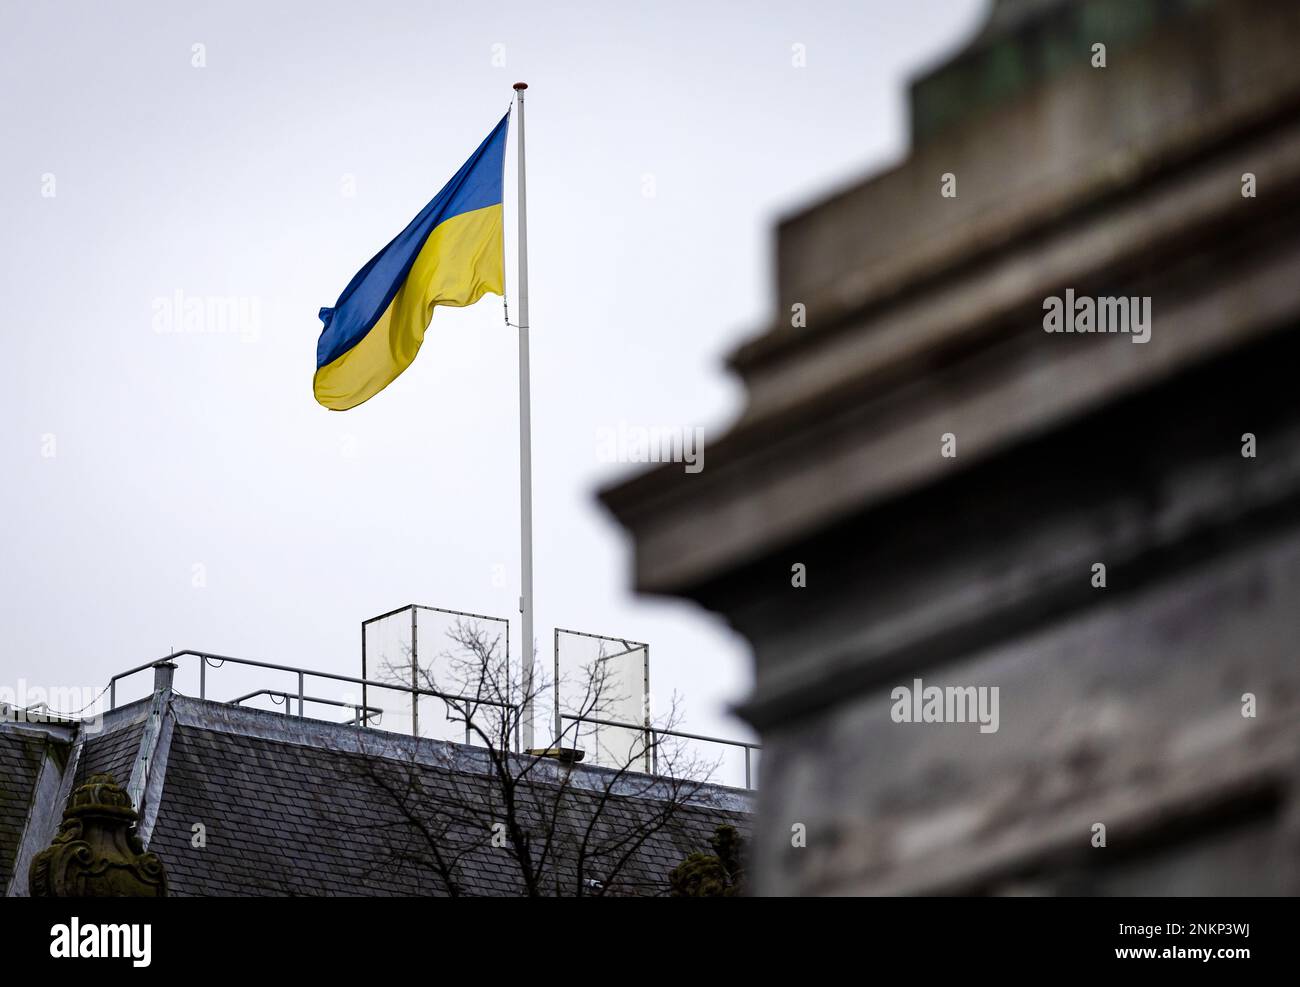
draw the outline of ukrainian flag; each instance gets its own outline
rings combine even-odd
[[[355,275],[333,307],[319,310],[324,327],[318,342],[314,394],[321,406],[344,411],[367,401],[398,377],[415,359],[436,305],[470,306],[488,292],[504,294],[503,171],[508,113],[457,173],[409,225]]]

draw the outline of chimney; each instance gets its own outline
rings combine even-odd
[[[157,662],[152,666],[154,670],[154,693],[172,691],[174,672],[177,666],[174,662],[163,660]]]

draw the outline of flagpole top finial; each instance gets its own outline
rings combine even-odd
[[[516,82],[513,86],[514,90],[518,91],[522,91],[527,89],[528,87],[527,83],[523,82]]]

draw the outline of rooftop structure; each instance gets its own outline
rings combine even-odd
[[[107,712],[85,721],[9,709],[0,720],[0,886],[9,896],[27,895],[30,863],[52,840],[74,791],[94,776],[109,775],[124,789],[140,817],[134,831],[146,849],[162,859],[172,895],[479,895],[560,894],[654,895],[668,893],[670,872],[690,854],[707,850],[719,824],[749,834],[750,792],[675,774],[652,756],[669,737],[642,724],[613,723],[622,731],[651,738],[645,763],[581,763],[582,750],[563,758],[519,752],[515,732],[499,747],[419,735],[419,701],[439,697],[416,682],[400,684],[196,652],[182,652],[112,677]],[[229,665],[294,679],[292,689],[261,688],[224,703],[206,698],[211,670]],[[385,707],[375,691],[406,695],[411,733],[377,728]],[[118,706],[118,687],[145,672],[154,676],[150,694]],[[197,673],[199,697],[182,695],[174,686],[181,662]],[[321,694],[320,681],[352,687],[356,700]],[[313,719],[304,714],[317,710],[342,712],[340,719]],[[258,698],[279,704],[279,710],[249,707]],[[510,817],[517,818],[523,837],[506,832]],[[533,859],[521,868],[521,847]]]

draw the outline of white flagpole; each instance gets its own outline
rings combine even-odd
[[[526,750],[535,748],[532,697],[534,678],[534,654],[532,572],[532,518],[530,397],[528,281],[526,220],[526,187],[524,109],[524,93],[527,83],[515,83],[517,123],[516,139],[518,155],[517,165],[518,269],[517,305],[519,356],[521,558],[521,589],[520,606],[522,629],[522,688],[527,699],[522,712],[522,748]]]

